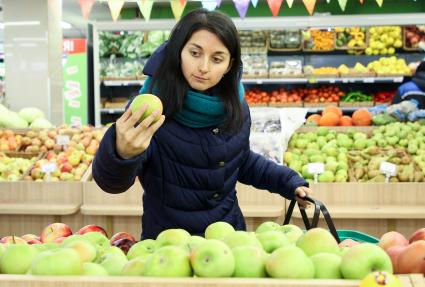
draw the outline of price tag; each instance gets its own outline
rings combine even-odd
[[[362,81],[365,83],[374,83],[375,81],[375,79],[373,78],[366,78]]]
[[[309,173],[314,175],[314,182],[317,183],[318,181],[318,175],[323,173],[325,168],[324,164],[322,163],[309,163],[307,167]]]
[[[389,178],[396,175],[396,171],[397,167],[396,165],[385,161],[382,161],[380,165],[380,169],[381,173],[385,174],[386,178],[386,182],[389,182]]]
[[[56,139],[56,143],[59,145],[65,146],[69,144],[70,142],[70,137],[67,135],[57,135]]]
[[[257,80],[257,82],[256,80],[257,84],[262,84],[264,82],[261,80]]]
[[[343,78],[342,81],[342,83],[347,83],[350,81],[346,78]]]
[[[51,173],[57,169],[56,163],[47,163],[49,164],[45,164],[41,166],[41,171],[44,173],[49,173],[47,174]]]

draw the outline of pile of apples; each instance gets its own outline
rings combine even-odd
[[[19,149],[20,148],[22,136],[17,135],[11,130],[5,129],[7,130],[1,130],[0,128],[0,151],[15,151]]]
[[[400,233],[395,231],[391,231],[384,234],[380,239],[379,246],[385,250],[390,257],[392,262],[395,274],[399,274],[420,273],[425,275],[425,228],[421,228],[413,233],[408,240]]]
[[[299,227],[290,224],[282,226],[274,222],[264,222],[253,232],[237,231],[227,222],[215,222],[206,228],[204,237],[193,235],[182,229],[170,229],[162,231],[155,240],[147,239],[138,242],[128,233],[120,232],[108,239],[106,232],[101,227],[94,225],[85,226],[73,234],[69,226],[63,223],[54,223],[43,229],[40,236],[28,234],[21,237],[11,236],[3,237],[0,242],[0,272],[5,274],[115,276],[190,277],[263,277],[305,279],[312,278],[331,278],[361,279],[373,271],[380,271],[392,273],[391,259],[383,249],[377,245],[365,243],[358,243],[347,240],[339,244],[326,229],[316,228],[303,232]]]

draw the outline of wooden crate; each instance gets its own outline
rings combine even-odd
[[[372,107],[374,106],[374,102],[373,101],[365,102],[344,102],[340,101],[339,104],[340,107]]]
[[[408,237],[416,230],[425,226],[425,210],[423,207],[425,203],[425,198],[423,195],[423,183],[320,183],[311,185],[314,192],[313,197],[323,202],[328,209],[335,223],[336,229],[349,229],[361,231],[379,238],[384,233],[393,230],[397,231]],[[300,212],[296,208],[293,215],[294,223],[300,226],[304,225],[302,224]],[[326,226],[323,218],[320,222],[320,226]],[[308,208],[307,214],[312,215],[312,208]]]
[[[82,182],[22,182],[4,182],[0,183],[0,223],[0,235],[13,235],[11,234],[22,235],[28,233],[32,233],[39,234],[44,227],[49,224],[55,222],[61,222],[61,216],[70,215],[74,214],[78,212],[83,201]]]
[[[372,134],[373,130],[377,128],[376,126],[329,126],[331,127],[326,127],[331,130],[335,130],[337,132],[345,132],[349,130],[352,130],[358,132],[362,132],[366,133],[370,135]],[[297,132],[302,133],[312,132],[316,132],[317,131],[317,127],[313,127],[303,126],[298,129],[297,128]]]
[[[346,287],[355,287],[359,286],[360,280],[327,279],[313,280],[315,279],[306,280],[282,279],[260,278],[164,278],[142,277],[126,277],[122,276],[112,277],[94,277],[72,276],[57,277],[53,276],[4,275],[0,275],[0,285],[3,287],[55,287],[59,286],[64,287],[135,287],[143,286],[150,287],[215,287],[219,286],[224,287],[237,287],[242,286],[259,287],[278,286],[287,287],[335,287],[339,286]],[[419,287],[423,286],[420,281],[413,281],[420,279],[422,275],[418,274],[414,275],[398,275],[398,277],[404,287]]]

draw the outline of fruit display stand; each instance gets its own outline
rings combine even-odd
[[[150,287],[186,287],[190,286],[195,287],[234,287],[238,286],[265,287],[271,286],[294,287],[335,287],[339,286],[344,287],[359,287],[360,280],[325,279],[315,280],[265,279],[250,279],[226,278],[222,279],[216,278],[163,278],[141,277],[62,277],[42,276],[38,277],[23,275],[0,275],[0,285],[4,287],[54,287],[58,286],[65,287],[120,287],[124,286],[129,287],[143,286]],[[397,275],[403,287],[423,287],[423,275],[419,274],[411,274],[407,275]]]
[[[143,212],[142,199],[143,189],[137,179],[132,187],[124,193],[116,194],[111,194],[104,192],[92,179],[84,182],[83,201],[80,210],[84,222],[105,226],[108,234],[113,234],[121,230],[125,230],[137,237],[141,230],[141,216]],[[282,222],[285,211],[285,200],[280,196],[264,190],[259,190],[252,187],[238,183],[236,188],[239,203],[243,214],[246,220],[248,230],[252,230],[264,221],[269,221]],[[76,224],[77,226],[82,224]]]
[[[383,234],[392,230],[396,230],[406,236],[410,236],[414,231],[422,227],[425,219],[425,210],[423,207],[425,203],[425,199],[422,194],[423,192],[423,183],[320,183],[311,185],[314,192],[314,196],[326,205],[337,229],[357,230],[379,238]],[[298,210],[294,210],[293,219],[293,223],[299,226],[303,225],[300,214]],[[318,226],[324,226],[325,222],[321,219]],[[312,216],[312,209],[307,209],[307,214]]]

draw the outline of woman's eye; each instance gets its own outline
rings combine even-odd
[[[195,51],[190,51],[190,54],[195,57],[199,56],[199,52]]]
[[[222,59],[220,58],[213,58],[214,63],[221,63],[222,61]]]

